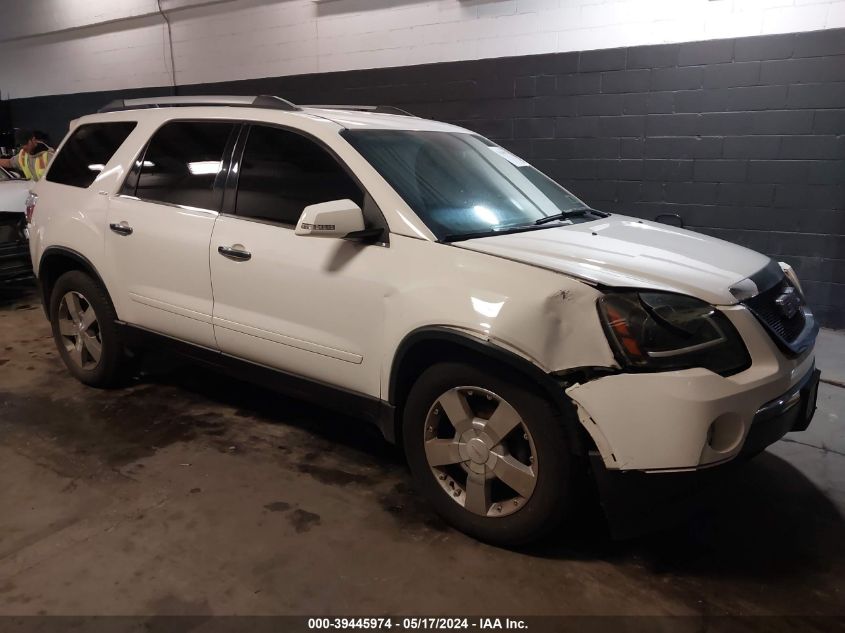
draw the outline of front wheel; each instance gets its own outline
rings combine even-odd
[[[62,275],[55,283],[50,300],[50,317],[54,339],[61,358],[71,373],[83,383],[97,387],[106,387],[114,385],[120,377],[123,363],[124,348],[116,322],[116,314],[105,289],[88,275],[80,271],[71,271]]]
[[[410,468],[418,486],[444,518],[457,528],[484,541],[504,545],[516,545],[540,538],[558,526],[572,509],[574,496],[573,464],[564,426],[567,422],[558,410],[519,376],[503,369],[493,371],[462,363],[440,363],[424,371],[412,388],[404,409],[403,422],[403,441]]]

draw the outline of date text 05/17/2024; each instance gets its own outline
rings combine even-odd
[[[356,618],[308,618],[308,630],[352,630],[356,629],[379,630],[450,630],[524,630],[528,628],[525,620],[514,618],[485,617],[475,618],[412,617],[399,618],[381,617],[360,617]]]

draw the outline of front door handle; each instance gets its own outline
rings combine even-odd
[[[109,228],[114,232],[120,235],[125,236],[131,235],[133,233],[133,229],[124,221],[120,223],[113,223],[109,224]]]
[[[241,245],[238,244],[231,247],[225,246],[218,246],[218,253],[227,258],[236,261],[247,261],[251,259],[251,253],[243,249]]]

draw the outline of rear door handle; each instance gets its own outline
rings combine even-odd
[[[225,246],[218,246],[218,253],[227,258],[236,261],[247,261],[251,259],[251,253],[243,249],[243,247],[239,244],[231,247]]]
[[[133,229],[124,221],[120,223],[113,223],[109,224],[109,228],[114,232],[120,235],[125,236],[131,235],[133,233]]]

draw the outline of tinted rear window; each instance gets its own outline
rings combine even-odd
[[[64,145],[61,150],[54,158],[47,177],[47,181],[83,188],[90,186],[117,150],[136,126],[136,122],[89,123],[78,127]]]

